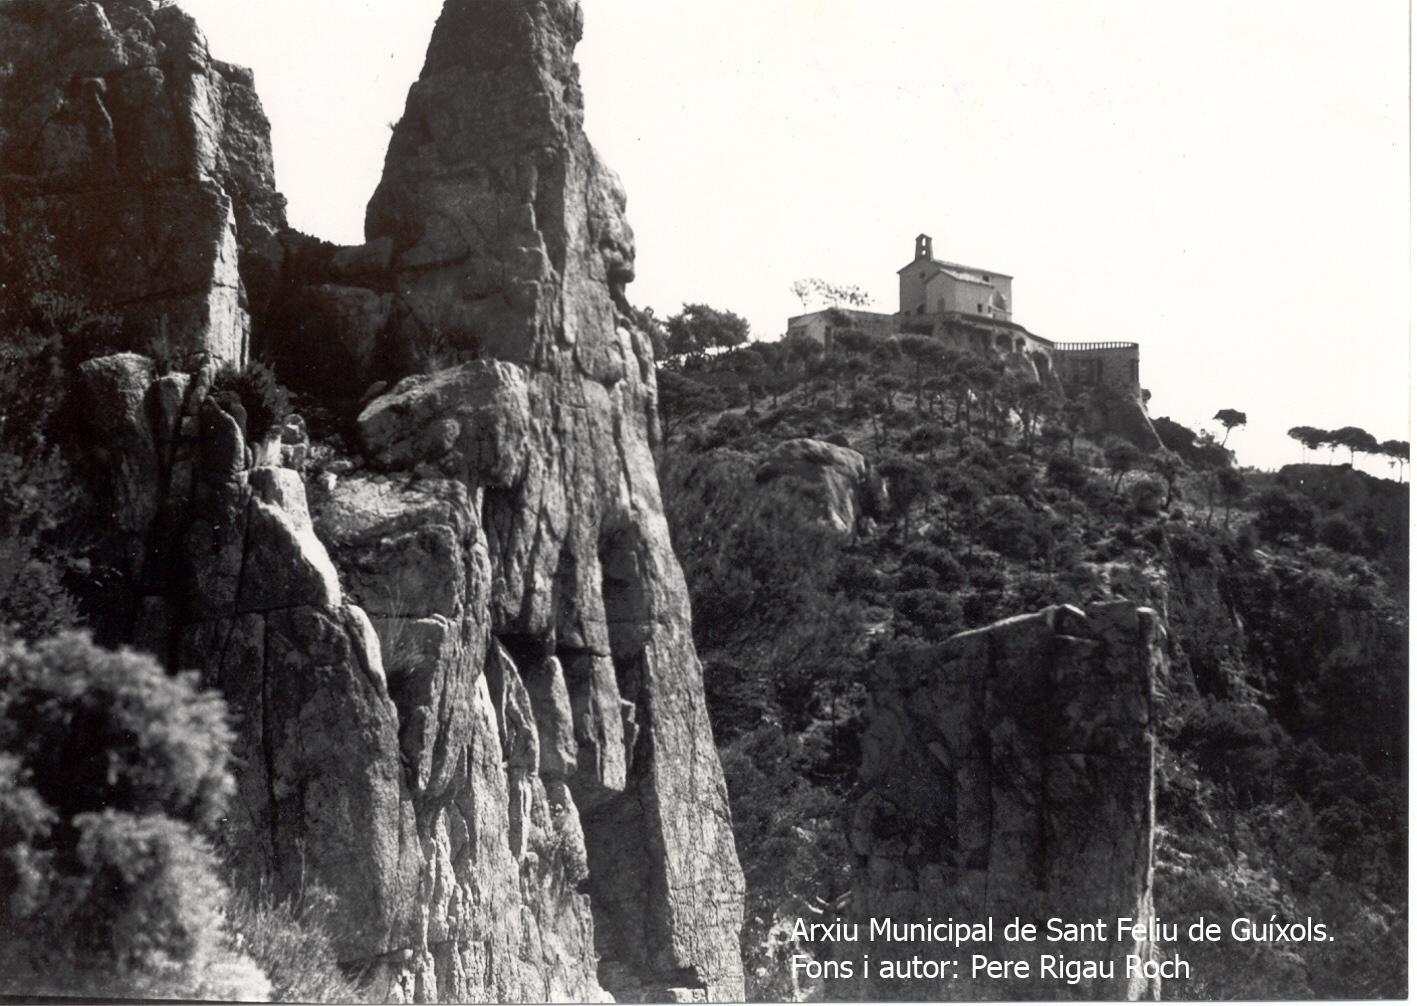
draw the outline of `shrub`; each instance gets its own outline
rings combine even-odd
[[[1257,508],[1256,527],[1261,536],[1272,541],[1282,534],[1293,534],[1305,540],[1313,536],[1314,512],[1311,502],[1299,495],[1276,486],[1263,491],[1256,500]]]
[[[994,446],[977,437],[970,436],[964,439],[960,448],[960,462],[974,465],[987,471],[992,471],[998,468],[1000,463]]]
[[[221,698],[197,690],[192,676],[168,677],[152,659],[135,653],[102,651],[80,634],[67,634],[30,648],[20,642],[0,647],[0,959],[6,990],[179,996],[264,995],[269,988],[252,963],[230,951],[222,922],[226,891],[217,875],[215,857],[202,835],[220,820],[233,785],[228,766],[231,736]]]
[[[703,433],[702,439],[698,446],[699,450],[712,450],[724,447],[742,448],[753,433],[753,423],[743,415],[735,413],[727,413],[715,420]]]
[[[723,746],[720,750],[737,847],[747,881],[745,922],[740,936],[750,1001],[774,1001],[791,989],[790,978],[784,981],[773,933],[816,910],[850,887],[850,854],[840,822],[846,810],[842,796],[809,780],[817,766],[812,752],[799,737],[785,734],[778,724],[765,724]]]
[[[1063,454],[1055,454],[1047,462],[1046,475],[1049,481],[1057,485],[1075,492],[1081,492],[1087,485],[1091,478],[1089,471],[1074,457]]]
[[[366,992],[344,974],[339,965],[328,923],[333,906],[333,896],[321,888],[304,891],[297,899],[277,903],[267,897],[238,892],[232,897],[228,911],[230,929],[240,934],[242,950],[258,963],[270,979],[272,1002],[317,1003],[321,1002],[358,1003],[370,1001]]]
[[[160,376],[175,372],[188,372],[196,370],[201,364],[202,353],[188,349],[183,349],[172,341],[169,335],[165,316],[157,333],[143,347],[142,353],[153,361],[156,373]]]
[[[1092,444],[1079,442],[1076,446],[1075,457],[1085,466],[1094,469],[1104,467],[1106,460],[1102,449]]]
[[[938,545],[926,542],[916,542],[908,546],[903,553],[903,560],[907,563],[925,567],[937,573],[939,585],[947,589],[959,586],[966,582],[968,577],[963,565],[948,551]]]
[[[1126,493],[1129,510],[1133,513],[1144,516],[1155,516],[1159,514],[1166,497],[1166,486],[1159,480],[1152,477],[1143,477],[1128,485]]]
[[[1006,586],[1008,578],[1006,573],[1002,570],[991,566],[987,566],[976,569],[971,575],[971,584],[980,590],[989,591],[997,591],[1002,589]]]
[[[978,627],[995,621],[999,597],[998,591],[977,591],[965,594],[961,599],[963,616],[967,626]]]
[[[1021,497],[1028,497],[1036,490],[1036,473],[1032,464],[1021,460],[1010,461],[1002,473],[1003,482],[1010,492]]]
[[[1026,573],[1019,576],[1014,588],[1016,598],[1015,605],[1019,611],[1034,611],[1056,604],[1079,604],[1081,599],[1079,590],[1071,581],[1061,577],[1037,573]]]
[[[904,591],[920,589],[935,589],[939,583],[939,575],[932,569],[923,565],[907,564],[901,569],[897,583],[898,589]]]
[[[936,641],[943,640],[963,628],[963,611],[960,601],[952,595],[926,588],[903,591],[894,596],[894,604],[897,611],[920,629],[925,638]]]
[[[64,538],[63,527],[73,510],[77,497],[73,477],[58,451],[40,444],[23,454],[0,446],[0,638],[10,635],[32,640],[74,627],[80,622],[76,603],[63,584],[64,573],[81,560]]]
[[[1354,521],[1342,514],[1334,514],[1319,521],[1315,527],[1315,536],[1319,542],[1338,551],[1353,553],[1363,552],[1366,544],[1363,532]]]
[[[280,385],[271,369],[260,361],[252,360],[240,371],[230,364],[223,366],[214,377],[211,393],[240,423],[249,443],[259,443],[285,420],[290,410],[289,392]]]
[[[985,503],[979,529],[980,535],[989,546],[1004,555],[1023,561],[1029,560],[1047,550],[1048,534],[1044,522],[1020,500],[1005,496],[995,496]]]
[[[842,557],[836,581],[836,587],[854,594],[863,594],[882,590],[886,588],[886,578],[869,559],[858,555],[850,555]]]

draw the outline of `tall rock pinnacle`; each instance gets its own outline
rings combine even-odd
[[[435,29],[422,76],[410,92],[405,113],[393,132],[383,179],[367,210],[366,238],[392,238],[399,294],[409,311],[408,337],[415,341],[435,333],[454,349],[556,369],[572,364],[586,376],[604,383],[616,380],[632,361],[633,347],[620,345],[613,311],[633,273],[633,238],[623,218],[625,197],[615,176],[603,166],[582,133],[583,102],[571,53],[581,31],[581,8],[564,0],[510,1],[447,3]]]
[[[623,285],[633,278],[633,244],[618,180],[601,163],[582,132],[582,99],[572,52],[581,32],[582,10],[566,0],[448,0],[434,31],[425,64],[391,140],[383,177],[367,211],[366,238],[391,240],[396,343],[465,364],[466,388],[448,393],[434,380],[409,379],[361,416],[368,449],[391,464],[416,462],[408,416],[427,416],[420,429],[475,401],[494,415],[458,440],[470,480],[483,494],[482,513],[489,558],[486,613],[492,644],[520,669],[543,728],[555,722],[558,664],[572,716],[573,744],[564,759],[541,737],[541,775],[563,773],[583,830],[598,952],[647,983],[701,985],[712,999],[742,995],[737,939],[742,891],[722,782],[702,697],[683,578],[670,547],[649,446],[657,419],[650,345],[624,318]]]

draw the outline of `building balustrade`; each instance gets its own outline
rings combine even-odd
[[[1052,348],[1056,351],[1067,352],[1081,352],[1099,350],[1134,349],[1139,349],[1139,344],[1134,342],[1057,342],[1052,344]]]

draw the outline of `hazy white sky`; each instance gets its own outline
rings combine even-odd
[[[1054,341],[1129,340],[1142,343],[1142,383],[1153,392],[1150,410],[1200,429],[1220,407],[1247,411],[1251,423],[1230,438],[1242,463],[1270,467],[1300,459],[1288,427],[1360,425],[1380,439],[1408,439],[1410,370],[1409,27],[1407,5],[1397,0],[1163,3],[1020,0],[586,0],[581,62],[589,136],[624,180],[638,245],[638,278],[629,296],[665,315],[696,301],[744,314],[758,338],[776,338],[801,307],[787,288],[806,275],[864,286],[883,312],[897,308],[896,270],[911,258],[916,233],[933,234],[936,256],[1014,275],[1014,320]],[[361,241],[363,209],[378,179],[389,130],[417,73],[441,0],[181,0],[201,23],[216,57],[251,66],[273,127],[277,174],[294,226],[337,242]]]

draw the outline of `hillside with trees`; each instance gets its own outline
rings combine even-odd
[[[954,350],[922,336],[877,337],[849,330],[826,348],[803,339],[765,343],[662,365],[660,470],[666,510],[693,599],[695,633],[750,895],[743,944],[751,999],[801,995],[783,962],[792,919],[843,917],[853,864],[843,825],[858,763],[868,677],[875,662],[1041,606],[1123,597],[1161,611],[1169,630],[1170,679],[1163,683],[1155,905],[1161,918],[1324,919],[1337,939],[1319,945],[1258,944],[1189,952],[1196,977],[1162,986],[1166,998],[1397,996],[1406,994],[1407,489],[1341,465],[1295,465],[1276,473],[1239,469],[1225,443],[1162,418],[1154,422],[1165,449],[1150,453],[1106,432],[1099,390],[1069,397],[1059,387],[1025,381],[1001,360]],[[804,437],[859,451],[869,468],[849,530],[836,530],[824,485],[767,463],[782,444]],[[1247,418],[1227,408],[1216,416],[1228,433]]]

